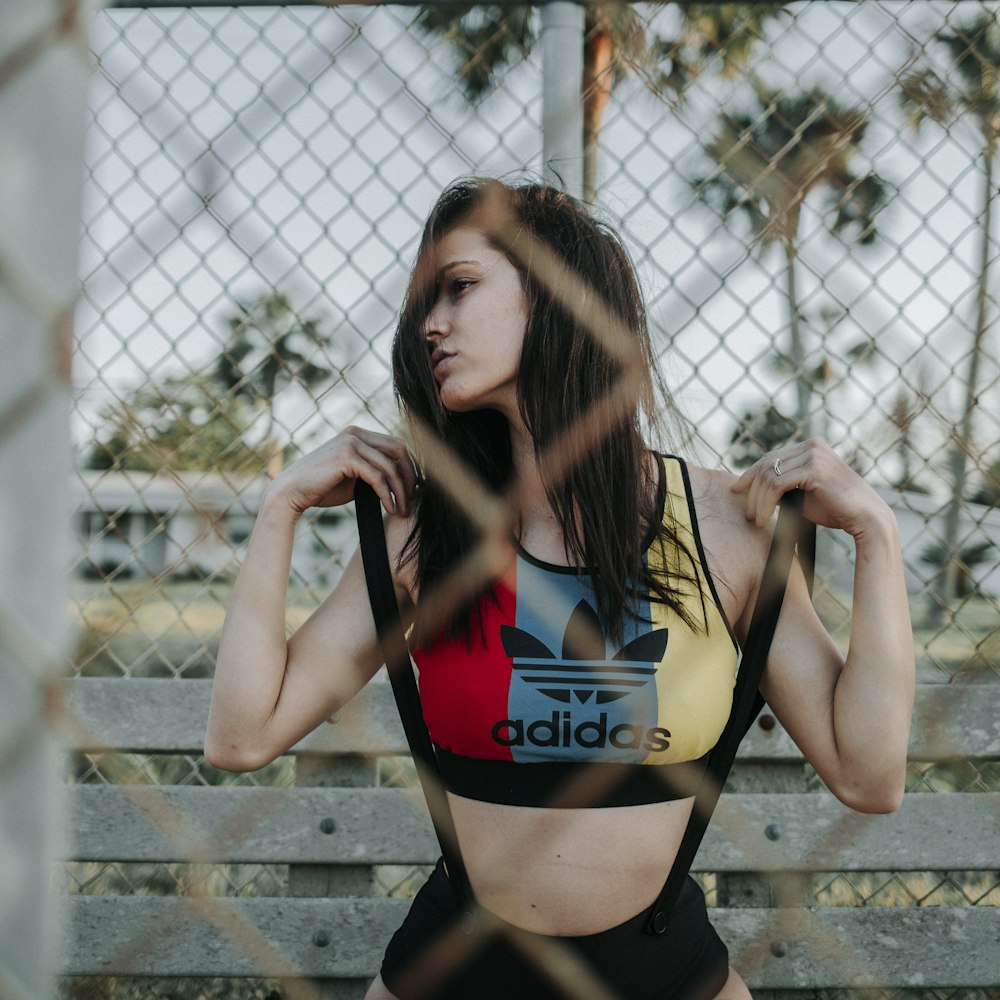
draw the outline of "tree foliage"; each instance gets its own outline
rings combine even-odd
[[[284,294],[274,291],[262,295],[249,304],[240,304],[236,313],[227,318],[229,338],[214,366],[214,376],[225,390],[248,401],[251,406],[272,412],[274,400],[279,391],[293,382],[309,389],[332,376],[331,369],[313,360],[318,352],[328,347],[331,337],[322,331],[318,319],[300,317]]]
[[[538,31],[534,8],[530,5],[463,4],[430,4],[422,6],[417,14],[416,25],[429,35],[441,37],[451,50],[456,63],[456,76],[458,87],[467,100],[476,104],[496,88],[504,70],[529,55],[537,41]]]
[[[787,13],[785,2],[734,3],[730,2],[692,3],[680,4],[680,25],[676,34],[668,36],[654,35],[651,44],[651,52],[656,72],[652,78],[656,92],[682,101],[687,91],[704,73],[713,72],[723,79],[732,79],[745,72],[758,45],[764,41],[768,25]]]
[[[756,47],[764,38],[768,24],[784,12],[787,3],[729,3],[684,3],[678,5],[679,24],[676,32],[668,35],[649,29],[634,5],[623,3],[595,3],[585,5],[585,40],[602,33],[611,40],[613,50],[609,66],[616,83],[632,72],[640,72],[647,85],[657,93],[682,100],[686,90],[704,73],[711,70],[728,79],[744,71]],[[503,72],[530,55],[539,39],[539,20],[535,6],[527,4],[423,4],[415,21],[420,30],[444,40],[452,52],[458,86],[465,98],[475,104],[499,86]]]
[[[267,470],[271,478],[281,470],[282,454],[277,433],[275,403],[278,393],[289,385],[296,384],[308,390],[333,376],[332,370],[314,359],[328,348],[331,336],[322,331],[318,319],[301,317],[284,294],[274,290],[260,296],[251,303],[239,304],[238,311],[227,319],[229,338],[215,364],[214,377],[228,394],[245,399],[252,408],[266,415],[266,438],[269,451]]]
[[[267,464],[268,450],[264,443],[250,444],[247,439],[256,415],[243,398],[220,391],[218,384],[208,371],[199,371],[180,376],[168,376],[160,382],[140,386],[101,412],[105,426],[85,458],[85,466],[94,469],[112,469],[157,472],[163,470],[227,471],[245,473],[260,472]]]
[[[948,59],[948,71],[942,73],[925,61],[901,77],[899,93],[900,104],[911,127],[917,132],[928,119],[946,128],[967,115],[972,118],[986,143],[995,144],[1000,134],[1000,26],[994,13],[982,11],[953,29],[939,31],[933,37],[933,43],[944,51]]]
[[[797,431],[797,423],[780,412],[774,404],[769,403],[756,410],[747,410],[740,417],[730,439],[733,464],[738,468],[747,468],[755,462],[766,452],[777,448],[793,439]]]
[[[981,482],[971,498],[973,502],[990,506],[1000,506],[1000,458],[990,463],[981,473]]]
[[[788,311],[788,346],[779,350],[790,369],[796,387],[798,434],[810,435],[810,399],[823,368],[809,370],[796,268],[804,203],[814,194],[825,194],[828,225],[831,233],[867,245],[876,238],[876,216],[888,198],[888,185],[874,172],[856,167],[869,119],[861,109],[844,106],[819,86],[799,93],[787,94],[757,84],[754,99],[746,112],[722,112],[716,121],[713,135],[704,148],[715,166],[710,174],[693,182],[698,195],[724,219],[741,216],[748,220],[753,243],[764,249],[777,244],[783,250],[785,269],[785,293]]]
[[[749,221],[753,238],[765,247],[777,243],[793,250],[798,243],[802,208],[813,191],[825,193],[831,232],[867,245],[876,239],[876,216],[887,200],[888,186],[874,171],[858,170],[855,165],[869,121],[863,110],[845,106],[818,86],[798,94],[786,94],[760,86],[747,112],[721,114],[716,122],[715,135],[704,148],[718,168],[695,184],[700,195],[724,217],[739,213]]]
[[[988,561],[995,548],[993,541],[986,540],[962,546],[956,554],[947,542],[936,543],[925,548],[920,555],[920,561],[939,570],[953,563],[957,565],[954,597],[960,599],[970,597],[979,590],[975,581],[974,569]]]
[[[597,149],[604,113],[614,86],[632,73],[637,74],[651,92],[679,104],[697,78],[710,70],[729,78],[744,70],[757,44],[763,40],[767,24],[784,11],[785,3],[678,3],[679,23],[676,32],[666,36],[649,27],[632,3],[585,3],[582,98],[583,103],[584,201],[594,201],[597,185]],[[532,4],[423,4],[415,24],[429,35],[443,39],[453,54],[458,88],[465,98],[475,105],[496,89],[505,71],[530,55],[539,40],[539,15]]]
[[[918,482],[913,467],[913,458],[917,451],[914,441],[914,424],[927,407],[927,394],[922,388],[914,392],[904,387],[898,390],[892,400],[888,415],[888,420],[894,432],[894,447],[899,459],[899,470],[896,478],[891,484],[896,490],[928,494],[928,489]]]
[[[969,479],[968,457],[974,452],[974,419],[980,404],[980,372],[991,322],[989,304],[993,253],[991,245],[992,218],[996,199],[995,178],[997,144],[1000,137],[1000,26],[995,13],[983,9],[955,27],[935,33],[927,49],[929,53],[942,51],[947,64],[940,74],[929,58],[918,62],[900,81],[899,103],[911,127],[918,132],[927,120],[949,129],[960,121],[970,121],[981,139],[982,205],[977,213],[980,233],[975,315],[964,385],[964,401],[952,435],[953,442],[948,459],[951,496],[945,514],[943,553],[936,590],[942,599],[931,605],[931,622],[938,623],[944,608],[953,598],[963,597],[968,565],[959,549],[960,509],[968,491]]]
[[[205,368],[138,387],[102,411],[103,428],[84,460],[88,468],[133,470],[155,472],[163,469],[257,473],[266,469],[274,475],[283,460],[282,445],[278,439],[274,403],[279,392],[294,382],[311,389],[332,376],[332,370],[312,358],[327,350],[331,339],[317,319],[301,319],[284,294],[270,290],[248,304],[239,304],[236,312],[225,320],[229,335],[217,359]]]

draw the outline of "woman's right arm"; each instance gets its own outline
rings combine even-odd
[[[291,466],[273,481],[266,491],[228,607],[217,659],[205,748],[209,763],[232,771],[254,770],[273,760],[335,712],[366,683],[382,664],[359,553],[353,555],[333,591],[290,640],[286,639],[285,610],[295,528],[303,512],[311,507],[334,507],[350,501],[358,478],[371,484],[391,517],[386,530],[390,556],[398,553],[408,533],[408,514],[417,476],[404,443],[396,437],[350,428]],[[397,579],[397,596],[405,619],[412,606],[408,584]]]

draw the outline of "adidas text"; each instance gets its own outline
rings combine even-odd
[[[576,746],[588,749],[605,748],[609,745],[618,749],[641,749],[652,752],[666,751],[669,747],[670,732],[661,726],[643,730],[641,726],[630,724],[619,724],[608,730],[607,713],[601,713],[598,720],[587,720],[573,727],[571,713],[553,711],[550,717],[529,722],[521,719],[506,719],[494,724],[492,731],[494,741],[505,747],[521,747],[527,743],[540,747],[569,747]]]

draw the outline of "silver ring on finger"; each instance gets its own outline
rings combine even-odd
[[[776,477],[781,477],[783,474],[780,467],[781,460],[780,457],[774,459],[773,466],[773,470]]]

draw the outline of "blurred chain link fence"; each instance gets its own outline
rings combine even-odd
[[[78,466],[73,612],[81,637],[74,667],[81,677],[209,677],[228,595],[268,474],[350,423],[395,427],[387,348],[423,220],[439,190],[459,174],[542,171],[538,11],[478,11],[455,23],[455,7],[150,7],[103,10],[95,17],[76,351],[74,432]],[[697,461],[737,468],[793,435],[822,434],[885,494],[902,527],[921,682],[994,683],[1000,679],[1000,360],[995,323],[995,245],[988,237],[997,178],[990,175],[1000,120],[1000,44],[994,3],[810,3],[714,7],[640,4],[587,8],[588,42],[610,37],[612,60],[593,80],[596,155],[584,172],[599,211],[625,233],[643,278],[665,378],[694,430],[674,445]],[[282,895],[288,867],[76,863],[59,876],[68,893],[165,894]],[[874,872],[815,876],[812,889],[822,905],[997,905],[1000,882],[982,874]],[[295,765],[287,757],[252,775],[224,775],[194,756],[78,755],[71,779],[77,783],[291,784]],[[355,541],[352,514],[337,509],[301,527],[290,589],[289,627],[303,621],[335,580]],[[64,982],[67,997],[265,996],[269,983],[87,980]],[[817,604],[837,640],[846,645],[851,573],[849,549],[823,538]],[[997,765],[912,766],[911,791],[998,791]],[[379,873],[385,894],[409,894],[420,872],[387,867]],[[406,761],[382,761],[380,783],[406,783]]]

